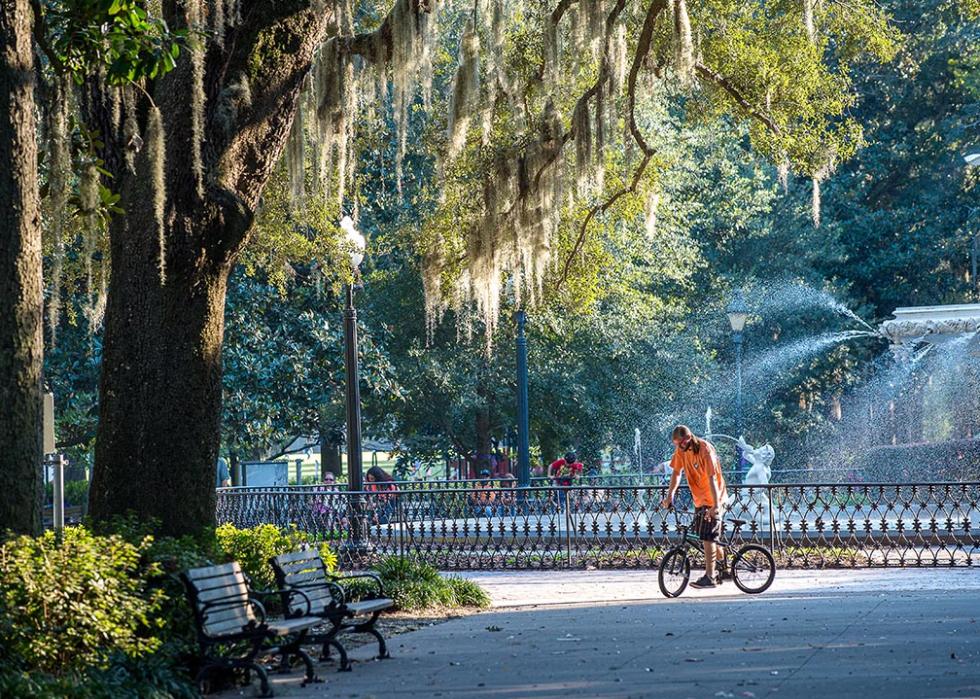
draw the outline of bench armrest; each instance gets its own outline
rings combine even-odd
[[[342,586],[332,580],[328,580],[307,582],[305,583],[295,583],[290,585],[290,589],[305,590],[328,589],[335,603],[342,605],[346,602],[346,593]]]
[[[284,600],[286,608],[284,612],[287,616],[289,613],[289,609],[294,606],[292,601],[294,597],[300,597],[305,605],[307,610],[300,616],[309,616],[312,612],[312,604],[310,599],[307,594],[297,587],[290,587],[285,589],[255,590],[250,590],[251,597],[258,598],[277,597]],[[255,603],[261,604],[256,598]]]
[[[217,610],[239,608],[246,605],[251,606],[256,619],[242,625],[241,630],[249,629],[250,631],[261,632],[266,628],[267,613],[265,607],[259,600],[252,598],[245,599],[239,594],[225,597],[212,599],[201,604],[199,610],[199,617],[201,621],[199,627],[199,632],[210,638],[219,638],[206,631],[208,613]]]
[[[373,580],[377,589],[377,598],[382,598],[386,596],[382,580],[378,574],[369,572],[362,573],[358,573],[341,576],[334,576],[334,580],[342,586],[345,581],[362,578]]]

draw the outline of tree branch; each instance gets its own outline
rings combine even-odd
[[[628,107],[628,126],[631,134],[643,153],[648,156],[652,155],[653,151],[639,130],[635,117],[636,87],[639,72],[646,57],[651,47],[656,23],[662,12],[666,10],[666,0],[653,0],[647,10],[630,70],[627,83]]]
[[[737,104],[750,116],[761,122],[773,133],[778,136],[782,134],[781,130],[771,117],[754,107],[741,93],[738,89],[729,79],[701,63],[696,63],[696,70],[697,74],[710,80],[728,93]]]
[[[633,175],[629,186],[619,189],[604,201],[590,208],[579,229],[578,235],[572,249],[563,266],[561,274],[554,285],[557,292],[567,279],[574,260],[584,243],[589,225],[596,216],[607,211],[623,196],[636,193],[641,179],[654,154],[654,150],[648,144],[637,126],[635,116],[636,86],[639,72],[645,59],[651,48],[656,22],[666,7],[666,0],[653,0],[647,10],[628,78],[627,85],[628,112],[627,119],[630,133],[644,155]]]
[[[383,63],[391,57],[393,43],[393,31],[392,26],[393,18],[400,3],[410,3],[413,12],[416,16],[433,11],[430,0],[396,0],[394,5],[380,25],[373,31],[360,33],[350,37],[337,37],[348,53],[360,56],[373,63]]]
[[[52,65],[56,72],[62,73],[66,70],[64,64],[50,46],[45,35],[45,26],[43,14],[41,6],[38,0],[31,0],[30,4],[34,15],[33,30],[35,42],[42,52]]]
[[[564,263],[562,272],[555,284],[555,291],[558,291],[567,278],[574,260],[585,241],[589,224],[598,214],[605,213],[621,198],[627,195],[636,193],[640,180],[653,156],[652,152],[645,153],[633,175],[629,186],[619,189],[604,201],[592,207],[588,212],[580,227],[579,232],[572,250]]]

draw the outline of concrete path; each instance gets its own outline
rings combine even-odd
[[[297,674],[276,680],[276,695],[294,697],[454,697],[503,699],[569,697],[861,697],[980,697],[980,570],[780,571],[772,590],[756,598],[736,593],[727,585],[712,592],[691,591],[679,600],[663,600],[650,571],[483,573],[469,575],[484,584],[494,597],[496,609],[393,638],[391,661],[370,661],[365,647],[352,655],[363,660],[349,673],[335,673],[329,665],[320,666],[325,683],[300,689]]]

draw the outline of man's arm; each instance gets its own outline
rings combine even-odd
[[[672,471],[670,483],[668,487],[667,495],[661,503],[661,508],[668,508],[672,507],[674,497],[679,486],[680,469],[676,469]]]
[[[709,515],[713,518],[718,517],[722,507],[722,494],[718,486],[719,476],[721,468],[717,453],[713,448],[709,455],[709,463],[710,467],[709,474],[709,483],[710,489],[714,503],[714,507],[709,511]]]

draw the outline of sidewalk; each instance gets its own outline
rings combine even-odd
[[[319,666],[324,683],[300,689],[298,673],[275,680],[277,695],[292,697],[455,697],[499,699],[590,697],[856,697],[931,697],[980,696],[980,570],[780,571],[772,590],[759,596],[742,595],[728,585],[710,592],[693,591],[674,601],[662,598],[651,571],[554,571],[469,574],[491,591],[496,609],[392,638],[392,660],[372,661],[367,647],[351,654],[360,660],[350,673],[335,673],[330,665]]]

